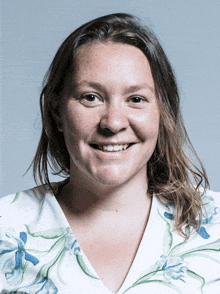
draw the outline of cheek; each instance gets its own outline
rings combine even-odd
[[[65,110],[63,112],[62,118],[63,126],[63,130],[66,135],[73,137],[83,137],[88,133],[90,128],[91,128],[92,124],[91,118],[85,110],[83,110],[81,106],[75,101],[70,101],[67,105]]]
[[[86,142],[87,143],[90,141],[92,136],[97,128],[97,113],[94,114],[94,111],[87,111],[80,106],[76,103],[69,103],[68,107],[63,112],[62,118],[63,126],[63,130],[66,146],[71,158],[78,161],[82,154],[86,154],[88,150]]]
[[[77,115],[77,113],[73,113],[73,111],[66,109],[62,114],[62,128],[65,141],[67,149],[71,158],[75,153],[75,156],[78,152],[77,151],[81,137],[84,135],[82,134],[83,128],[83,120],[81,120],[80,116]]]
[[[152,111],[144,112],[143,113],[136,116],[132,116],[131,119],[133,123],[131,124],[134,126],[135,130],[136,133],[141,140],[141,141],[150,140],[148,139],[157,140],[158,135],[159,131],[159,123],[160,119],[158,110],[156,109],[152,109]]]

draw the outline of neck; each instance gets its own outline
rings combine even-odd
[[[112,185],[104,185],[100,183],[82,176],[80,173],[72,173],[69,182],[65,186],[61,188],[60,192],[57,197],[57,198],[61,205],[68,209],[69,214],[81,216],[94,214],[95,211],[104,212],[113,212],[130,213],[132,208],[133,213],[137,208],[137,212],[144,207],[149,208],[151,203],[151,199],[150,195],[147,195],[147,184],[146,169],[140,173],[133,177],[125,183],[116,186]]]

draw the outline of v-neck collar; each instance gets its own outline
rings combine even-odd
[[[163,235],[162,235],[164,224],[163,220],[160,218],[158,218],[158,211],[161,204],[159,202],[157,198],[153,195],[151,209],[148,221],[141,241],[135,257],[128,273],[120,289],[116,294],[121,294],[127,289],[133,285],[140,277],[144,275],[145,272],[148,272],[148,270],[158,259],[162,255],[163,245],[162,247],[163,239]]]
[[[152,203],[149,217],[148,222],[136,254],[131,266],[124,281],[117,294],[121,294],[130,287],[143,275],[145,271],[147,272],[149,267],[153,265],[163,253],[162,251],[163,249],[163,235],[165,222],[158,215],[158,210],[164,209],[163,205],[159,201],[154,195],[152,198]],[[45,201],[50,207],[53,210],[51,214],[53,216],[55,212],[57,227],[70,227],[69,223],[61,207],[53,193],[48,190],[45,196]],[[91,272],[96,278],[99,278],[95,270],[83,251],[81,249],[84,261]],[[100,282],[104,288],[106,293],[112,293],[104,284],[100,278]],[[38,222],[38,226],[42,228],[41,224]],[[74,230],[72,233],[74,234]],[[45,222],[44,225],[45,228]]]

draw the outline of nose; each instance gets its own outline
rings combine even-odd
[[[105,111],[102,115],[100,121],[100,128],[109,132],[109,131],[112,133],[118,133],[118,132],[126,130],[129,124],[128,118],[125,110],[122,106],[117,103],[113,104],[106,105],[105,110]]]

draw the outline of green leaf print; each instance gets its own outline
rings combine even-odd
[[[216,260],[218,259],[212,257],[212,256],[205,254],[201,252],[197,253],[199,252],[191,252],[193,253],[188,253],[187,255],[187,259],[191,257],[203,257],[207,259],[209,259],[219,264],[220,264],[220,260]]]
[[[191,227],[187,226],[185,228],[185,233],[187,237],[190,235],[190,228]]]
[[[61,283],[66,284],[66,283],[61,276],[60,271],[61,265],[63,261],[64,257],[66,253],[67,252],[63,251],[59,259],[59,261],[57,267],[57,273],[58,279],[59,279]]]
[[[41,269],[40,268],[39,277],[48,277],[49,275],[49,273],[54,266],[56,265],[63,254],[64,247],[64,245],[57,254],[53,260],[52,260],[48,263],[43,265]]]
[[[154,280],[150,281],[147,282],[155,282],[161,284],[166,287],[170,288],[176,291],[177,293],[182,294],[181,290],[176,286],[172,284],[166,283],[164,281],[160,280]]]
[[[151,277],[153,277],[156,273],[157,275],[158,271],[162,271],[158,269],[161,268],[156,264],[152,266],[151,266],[148,273],[146,274],[142,277],[137,280],[132,286],[127,289],[126,290],[123,294],[132,288],[133,288],[138,285],[145,283],[147,283]]]
[[[134,286],[142,284],[148,282],[149,279],[151,278],[160,271],[162,271],[158,269],[160,268],[159,266],[155,266],[155,270],[145,275],[135,282],[133,285]]]
[[[76,255],[76,258],[79,265],[83,272],[90,277],[94,279],[98,279],[98,280],[100,279],[92,275],[88,268],[87,267],[84,261],[82,256],[80,255]]]
[[[168,252],[172,246],[173,242],[173,236],[172,236],[170,223],[160,214],[159,210],[158,208],[158,213],[162,219],[166,222],[166,227],[163,238],[163,247],[166,248],[168,248],[164,251],[167,252]]]
[[[194,272],[190,270],[187,270],[187,275],[197,280],[201,283],[201,292],[202,290],[202,289],[205,284],[205,279],[199,275]]]
[[[25,260],[24,268],[22,270],[22,276],[20,282],[21,283],[22,283],[24,279],[24,274],[28,266],[28,262],[26,261]],[[30,264],[30,263],[29,262],[29,264]]]
[[[170,255],[178,255],[178,254],[182,248],[181,247],[188,242],[185,240],[184,241],[178,244],[172,248],[169,254]]]
[[[46,252],[48,253],[55,250],[59,248],[64,248],[66,234],[62,236],[51,246],[51,248]]]
[[[201,253],[199,252],[210,251],[220,251],[220,239],[217,240],[211,243],[203,245],[195,249],[188,250],[184,252],[181,253],[181,256],[187,256],[189,254],[196,252]]]
[[[33,237],[41,237],[47,239],[54,239],[59,237],[65,234],[66,232],[66,228],[62,227],[60,228],[52,229],[44,231],[37,232],[33,233],[31,233],[29,225],[25,225],[28,233],[29,234]]]
[[[183,294],[180,289],[176,286],[172,284],[166,283],[164,281],[160,280],[148,280],[144,283],[158,283],[164,286],[172,289],[176,291],[177,293],[182,294]],[[132,288],[133,288],[138,285],[139,285],[141,284],[136,284],[136,283],[134,284],[123,292],[123,294],[127,292]]]
[[[11,204],[18,200],[19,196],[20,196],[20,192],[17,192],[15,195],[15,196],[12,202],[11,203]]]
[[[173,237],[170,231],[170,225],[167,221],[166,225],[166,229],[163,237],[163,246],[165,254],[167,252],[169,252],[169,251],[172,246],[173,241]]]

